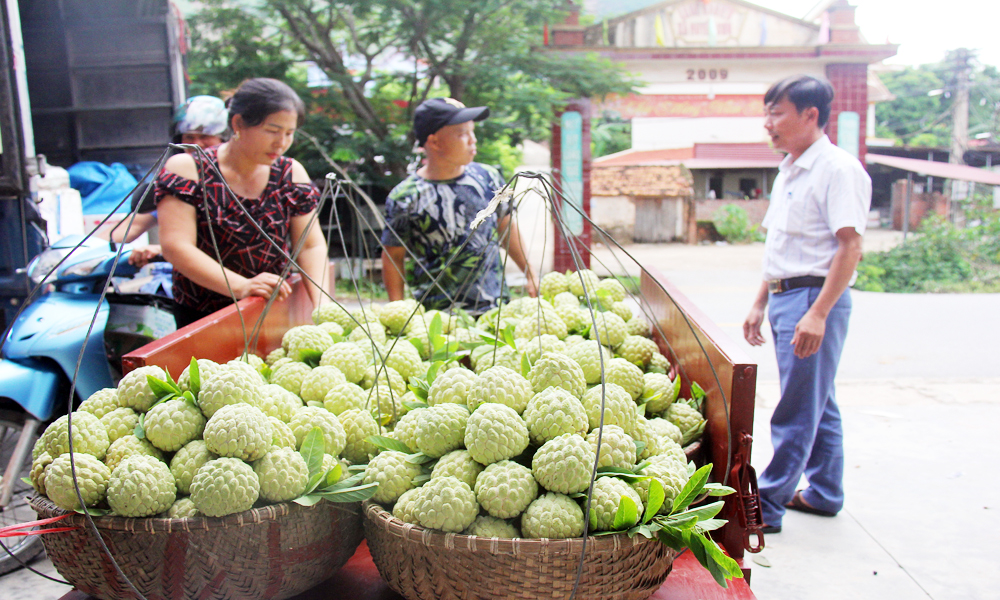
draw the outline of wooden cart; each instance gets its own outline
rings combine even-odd
[[[683,383],[681,395],[689,398],[691,383],[696,381],[707,393],[705,408],[707,423],[704,445],[705,459],[714,463],[713,479],[736,488],[739,493],[728,496],[721,516],[730,522],[715,535],[719,544],[743,566],[745,553],[763,547],[755,477],[750,460],[757,365],[730,339],[661,274],[652,271],[641,276],[641,291],[669,344],[657,334],[660,350],[680,367]],[[189,362],[192,355],[222,363],[238,356],[246,349],[263,356],[280,345],[281,335],[290,327],[309,322],[311,306],[302,284],[296,282],[293,294],[283,302],[276,302],[265,312],[266,302],[260,298],[248,298],[123,357],[124,372],[149,364],[159,365],[177,376]],[[364,543],[348,564],[334,577],[297,598],[301,600],[312,599],[377,600],[399,598],[380,578]],[[661,600],[702,599],[754,599],[747,580],[733,580],[728,589],[721,588],[687,551],[676,560],[671,574],[653,598]],[[62,600],[82,600],[88,597],[72,591]]]

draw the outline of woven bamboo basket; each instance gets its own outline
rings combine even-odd
[[[224,517],[176,519],[100,517],[94,521],[113,556],[132,584],[149,600],[211,599],[216,600],[287,599],[328,579],[353,555],[362,538],[360,504],[334,504],[323,501],[309,508],[290,503],[267,506]],[[130,600],[138,597],[118,574],[81,515],[74,515],[49,527],[80,526],[79,530],[40,536],[48,555],[58,572],[78,590],[104,600]],[[30,503],[41,519],[66,514],[45,497],[35,496]]]
[[[459,600],[568,598],[574,586],[583,548],[583,538],[561,540],[537,539],[499,539],[438,532],[402,522],[373,501],[363,503],[365,534],[373,560],[382,577],[391,588],[409,600]],[[624,534],[588,538],[582,575],[575,599],[580,600],[641,600],[649,597],[660,587],[670,571],[676,552],[657,541],[638,536],[631,538]]]

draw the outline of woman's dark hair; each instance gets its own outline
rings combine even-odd
[[[787,78],[774,84],[766,93],[764,99],[765,107],[777,102],[786,97],[800,113],[807,108],[814,107],[818,108],[818,125],[821,129],[825,127],[829,119],[834,92],[833,87],[827,80],[812,76],[801,75]]]
[[[240,115],[244,123],[251,127],[259,125],[270,115],[277,112],[289,110],[297,113],[297,125],[301,127],[305,116],[305,107],[303,102],[292,88],[279,80],[268,78],[255,78],[246,80],[242,83],[227,103],[229,113],[228,117],[231,128],[233,116]]]

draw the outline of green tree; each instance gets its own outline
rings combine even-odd
[[[894,101],[880,104],[877,109],[877,136],[896,140],[903,145],[947,148],[950,144],[952,121],[952,105],[957,84],[958,64],[964,54],[972,54],[969,84],[969,135],[985,134],[997,138],[1000,133],[1000,74],[996,67],[977,62],[974,53],[961,49],[949,51],[941,62],[915,67],[907,67],[899,71],[880,73],[880,77],[887,87],[896,97]]]
[[[493,115],[478,128],[481,161],[505,166],[506,175],[518,160],[514,148],[527,137],[546,138],[555,110],[568,99],[630,93],[636,83],[616,65],[595,55],[558,55],[538,50],[544,24],[562,21],[562,0],[261,0],[257,5],[210,0],[206,4],[215,16],[208,33],[192,41],[200,46],[190,61],[199,65],[190,71],[213,81],[241,80],[247,70],[261,76],[264,65],[271,76],[300,77],[290,65],[303,59],[315,62],[334,83],[328,90],[308,93],[310,116],[304,131],[313,135],[324,151],[354,170],[362,181],[388,188],[403,177],[415,157],[411,126],[412,110],[426,98],[446,94],[470,105],[489,105]],[[298,143],[292,153],[320,156],[318,150],[310,144]],[[223,47],[245,43],[237,51]],[[229,64],[233,73],[223,73]]]

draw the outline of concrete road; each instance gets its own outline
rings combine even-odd
[[[767,536],[765,551],[751,557],[751,587],[758,598],[772,600],[870,600],[983,600],[997,597],[1000,575],[992,560],[994,539],[1000,531],[1000,481],[995,472],[996,425],[1000,420],[1000,295],[891,294],[852,292],[854,305],[850,330],[838,376],[838,396],[845,424],[846,507],[835,519],[790,512],[785,516],[782,533]],[[760,283],[762,244],[743,246],[708,246],[648,245],[627,247],[640,263],[661,270],[759,364],[753,464],[760,474],[771,456],[768,421],[780,395],[773,347],[752,348],[742,340],[742,323]],[[884,249],[900,241],[896,232],[874,231],[865,236],[866,251]],[[618,264],[604,249],[597,252],[604,265]]]
[[[996,454],[995,429],[1000,420],[1000,295],[902,295],[855,292],[852,322],[838,380],[838,395],[845,423],[847,506],[835,519],[789,512],[782,533],[768,536],[765,551],[751,557],[752,587],[758,598],[772,600],[919,600],[984,600],[998,597],[1000,570],[994,565],[993,544],[1000,530],[1000,483],[992,458]],[[627,247],[641,264],[660,269],[732,338],[742,340],[741,324],[759,285],[762,246],[687,246],[670,244]],[[778,399],[777,371],[772,347],[753,348],[740,341],[759,368],[753,463],[760,473],[770,458],[768,419]],[[23,571],[0,578],[0,596],[6,599],[55,600],[67,589]],[[882,249],[898,242],[898,233],[872,230],[866,237],[866,250]],[[607,266],[619,264],[605,248],[596,254]],[[638,266],[618,252],[629,273],[638,273]]]

